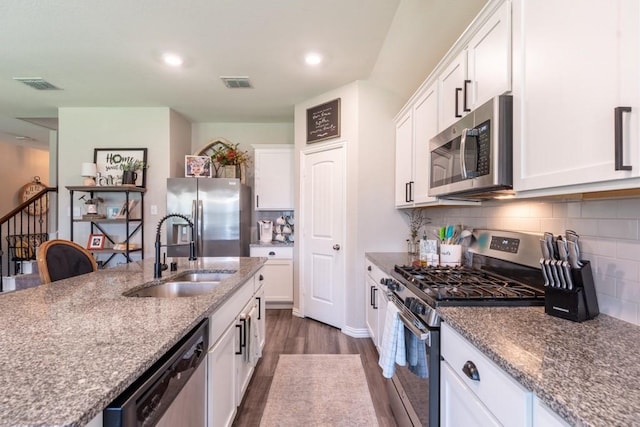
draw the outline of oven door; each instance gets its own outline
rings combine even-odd
[[[412,353],[423,350],[426,357],[426,365],[419,368],[409,368],[409,363],[405,366],[396,365],[394,376],[387,383],[388,392],[393,413],[399,426],[439,426],[439,394],[440,372],[440,341],[439,328],[431,328],[427,326],[405,307],[402,302],[394,294],[388,295],[389,303],[395,304],[399,311],[399,316],[405,327],[405,345],[407,349],[407,357],[408,363],[413,357]],[[414,373],[426,369],[426,378]],[[410,349],[412,345],[417,347]]]

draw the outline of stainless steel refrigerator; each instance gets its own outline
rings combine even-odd
[[[196,256],[201,257],[240,256],[249,256],[249,250],[251,227],[251,188],[240,183],[240,179],[212,178],[167,178],[167,214],[174,213],[183,214],[193,221],[195,228]],[[188,257],[191,231],[186,221],[171,216],[166,222],[167,246],[167,256],[180,257]]]

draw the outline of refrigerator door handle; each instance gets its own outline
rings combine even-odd
[[[204,225],[203,208],[203,201],[199,199],[198,204],[198,221],[197,225],[198,229],[197,231],[198,235],[197,238],[198,242],[198,252],[197,256],[201,256],[204,252],[203,243]]]

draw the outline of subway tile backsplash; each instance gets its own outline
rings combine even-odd
[[[550,231],[556,235],[563,234],[565,229],[572,229],[581,235],[582,259],[591,260],[599,305],[601,312],[628,322],[640,325],[640,198],[624,199],[544,202],[531,200],[517,201],[485,202],[482,207],[440,208],[427,210],[433,226],[451,223],[460,223],[467,227],[539,232]]]

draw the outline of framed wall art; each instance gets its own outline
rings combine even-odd
[[[122,177],[123,173],[122,166],[133,161],[143,162],[147,166],[147,148],[94,148],[94,163],[96,163],[97,171],[96,182],[98,186],[114,186],[122,184]],[[137,171],[137,177],[135,182],[135,186],[145,188],[146,186],[146,166]]]
[[[326,103],[307,109],[307,144],[313,143],[333,138],[340,137],[340,97]]]
[[[212,177],[212,166],[211,157],[206,156],[185,155],[185,177]]]

